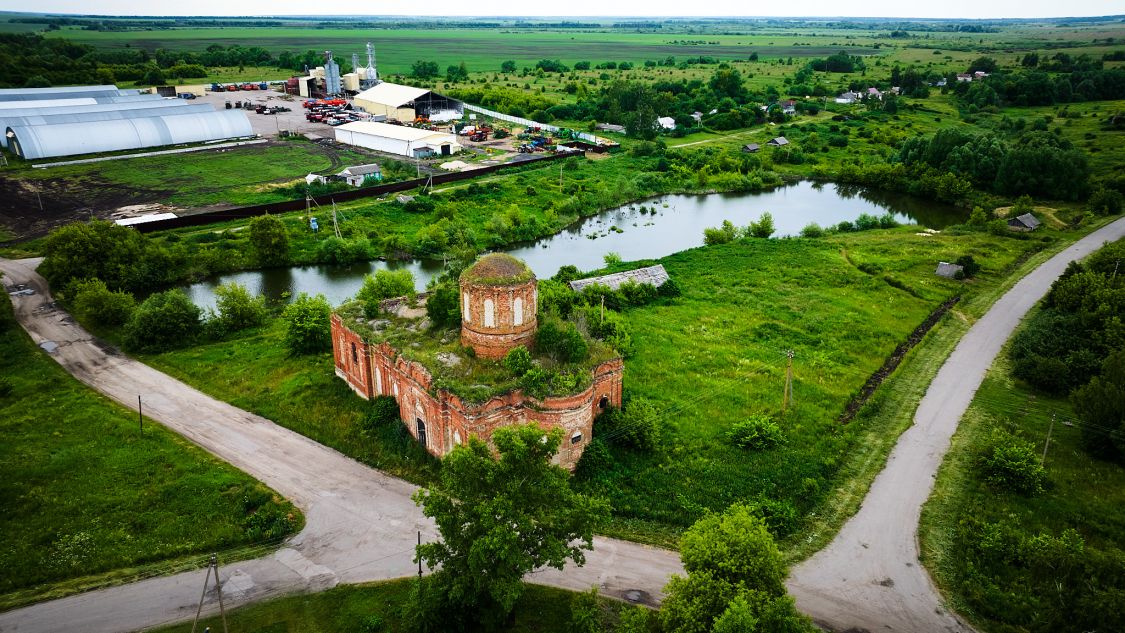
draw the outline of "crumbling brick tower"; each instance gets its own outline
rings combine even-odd
[[[537,326],[537,283],[534,274],[522,261],[506,254],[494,253],[483,256],[460,275],[462,329],[461,334],[462,345],[472,348],[479,357],[494,359],[503,358],[512,348],[522,345],[530,348]]]

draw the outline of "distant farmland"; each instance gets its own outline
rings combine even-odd
[[[46,34],[50,37],[63,37],[102,48],[137,47],[152,51],[158,48],[201,51],[214,44],[263,47],[276,55],[282,51],[331,50],[339,57],[348,57],[352,52],[363,54],[366,41],[374,42],[380,70],[387,73],[406,73],[414,61],[421,59],[435,61],[442,67],[464,61],[472,71],[499,70],[500,61],[511,59],[523,64],[545,58],[558,59],[568,64],[584,60],[593,62],[658,60],[671,56],[681,60],[705,55],[719,59],[747,59],[754,51],[764,58],[825,56],[842,50],[863,55],[878,53],[870,32],[835,31],[824,34],[787,32],[746,35],[624,33],[603,31],[568,32],[502,29],[469,30],[265,28],[228,27],[105,32],[65,29]],[[686,39],[693,43],[675,43]]]

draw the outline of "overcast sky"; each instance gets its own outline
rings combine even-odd
[[[697,3],[643,0],[569,0],[565,2],[536,4],[514,0],[477,0],[470,2],[443,0],[381,0],[365,3],[343,2],[314,2],[290,0],[126,0],[0,0],[0,10],[113,15],[306,15],[319,12],[324,15],[485,16],[681,16],[688,12],[693,16],[820,16],[961,18],[1010,18],[1108,15],[1125,13],[1125,0],[1073,0],[1066,2],[1039,0],[935,0],[925,2],[894,0],[806,0],[798,2],[748,2],[744,0],[714,0]]]

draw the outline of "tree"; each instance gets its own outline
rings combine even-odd
[[[508,73],[514,73],[516,70],[516,62],[513,60],[507,60],[501,63],[501,72]]]
[[[697,522],[681,536],[681,559],[688,577],[673,576],[666,589],[667,597],[659,614],[666,633],[710,633],[714,631],[739,631],[743,633],[773,633],[777,631],[811,632],[815,630],[807,619],[796,611],[791,598],[786,596],[784,582],[787,570],[780,552],[762,520],[747,505],[735,504],[722,514],[709,514]]]
[[[439,67],[436,62],[430,61],[418,60],[413,63],[411,73],[413,77],[423,79],[433,78],[439,76]]]
[[[217,315],[213,319],[219,333],[228,333],[261,325],[266,321],[267,311],[264,297],[251,295],[245,286],[232,281],[217,287],[214,291],[216,298]]]
[[[331,316],[331,306],[323,295],[310,296],[302,292],[282,313],[287,325],[286,341],[290,350],[295,353],[314,353],[328,350],[331,346],[330,320]]]
[[[55,288],[62,288],[75,279],[95,278],[103,281],[110,290],[133,289],[137,286],[137,264],[143,259],[146,248],[145,237],[134,229],[99,220],[88,223],[73,223],[55,230],[48,236],[44,248],[46,258],[38,269]]]
[[[554,317],[547,317],[540,322],[536,338],[536,347],[539,352],[561,362],[579,362],[585,359],[589,352],[588,344],[574,323],[562,321]]]
[[[427,316],[434,327],[456,327],[461,321],[460,305],[460,291],[457,283],[447,280],[432,285],[429,289],[429,295],[426,301]]]
[[[288,231],[280,219],[267,213],[252,219],[249,226],[250,243],[259,264],[266,266],[272,266],[283,265],[289,261],[289,248]]]
[[[460,621],[459,626],[468,628],[477,623],[494,625],[507,619],[523,590],[523,576],[534,569],[548,566],[561,570],[569,560],[581,566],[585,561],[584,551],[592,549],[593,532],[609,518],[608,502],[576,492],[570,487],[568,472],[550,462],[559,448],[563,432],[557,428],[547,432],[533,424],[498,429],[492,437],[497,455],[480,439],[472,436],[466,445],[458,446],[443,461],[439,482],[414,494],[414,500],[437,525],[442,539],[417,546],[417,558],[432,568],[439,568],[419,590],[418,599],[438,602],[439,612],[433,621],[416,623],[423,629],[448,630],[449,621]]]
[[[410,271],[405,269],[395,271],[383,269],[365,276],[363,284],[356,297],[359,301],[363,303],[365,312],[368,318],[374,318],[379,312],[380,302],[386,299],[408,296],[412,297],[415,293],[415,284],[413,275]]]
[[[1080,419],[1080,427],[1084,445],[1091,453],[1100,457],[1118,459],[1125,457],[1125,350],[1120,350],[1107,357],[1102,366],[1101,376],[1096,376],[1087,384],[1075,390],[1071,398]]]
[[[151,295],[135,310],[125,328],[124,335],[125,347],[130,350],[149,353],[165,351],[191,342],[202,331],[201,312],[200,308],[192,303],[186,293],[179,289],[174,289]]]
[[[447,69],[446,81],[450,82],[468,81],[469,77],[469,72],[465,63],[461,62],[458,66],[450,65]]]
[[[973,73],[977,71],[982,71],[989,74],[994,73],[998,70],[998,65],[995,59],[986,56],[982,56],[974,60],[968,69],[967,73]]]
[[[719,66],[713,73],[708,85],[718,98],[729,97],[733,99],[737,102],[742,102],[745,97],[745,88],[742,81],[741,73],[736,69],[725,63]]]

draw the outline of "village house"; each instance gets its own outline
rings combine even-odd
[[[859,94],[851,91],[848,91],[839,95],[835,98],[835,102],[839,104],[853,104],[862,97]]]
[[[971,82],[973,79],[973,75],[965,73],[961,73],[956,76],[957,82]]]
[[[503,427],[533,422],[546,429],[562,429],[565,438],[554,462],[572,470],[592,438],[594,418],[608,407],[621,407],[622,395],[623,361],[614,351],[590,358],[586,364],[590,373],[588,383],[574,393],[538,399],[518,387],[490,389],[490,384],[473,384],[472,389],[488,389],[489,397],[474,399],[473,393],[458,393],[450,385],[451,379],[463,374],[475,382],[487,382],[489,373],[496,374],[494,359],[500,359],[517,346],[532,348],[537,329],[537,279],[522,261],[504,254],[487,254],[463,272],[459,280],[461,323],[459,340],[424,327],[425,309],[411,308],[406,301],[394,301],[395,316],[370,320],[358,302],[345,303],[330,317],[335,373],[365,400],[387,395],[396,399],[401,421],[420,444],[435,456],[444,456],[473,436],[489,442],[494,431]]]
[[[789,115],[796,115],[796,101],[792,100],[784,100],[779,103],[780,107],[781,107],[784,114]]]
[[[780,136],[774,138],[767,142],[767,145],[780,147],[781,146],[785,146],[790,143],[784,136]]]
[[[335,176],[354,187],[362,186],[367,179],[377,180],[382,180],[381,167],[377,164],[364,164],[366,165],[351,166],[346,168]]]
[[[1039,227],[1041,223],[1032,213],[1026,213],[1016,217],[1010,218],[1007,223],[1010,230],[1019,231],[1032,231]]]
[[[752,153],[757,153],[760,149],[760,145],[757,143],[751,143],[743,145],[742,149],[743,152]]]

